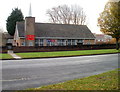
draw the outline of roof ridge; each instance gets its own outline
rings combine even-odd
[[[35,22],[35,24],[46,24],[59,25],[69,25],[82,26],[86,26],[88,25],[84,25],[72,24],[65,24],[53,23],[44,23],[40,22],[42,23],[38,22]]]
[[[88,25],[83,25],[71,24],[65,24],[53,23],[47,23],[39,22],[35,22],[35,24],[45,24],[58,25],[66,25],[79,26],[86,26]],[[26,21],[18,21],[15,23],[24,23]]]

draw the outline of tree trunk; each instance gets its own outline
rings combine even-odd
[[[119,39],[120,38],[116,38],[116,49],[119,50],[119,41],[118,43]]]

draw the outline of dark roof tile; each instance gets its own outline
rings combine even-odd
[[[59,37],[57,38],[61,37],[74,38],[78,39],[76,38],[87,39],[93,39],[95,38],[93,34],[91,32],[86,25],[81,25],[65,24],[60,24],[44,23],[35,23],[35,33],[36,37],[57,37],[55,38]],[[25,36],[24,27],[24,22],[19,22],[17,23],[19,34],[20,37],[24,37]]]

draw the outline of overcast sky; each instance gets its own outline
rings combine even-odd
[[[70,6],[75,4],[81,6],[84,10],[87,16],[87,25],[93,33],[101,33],[99,29],[99,27],[97,27],[97,19],[99,16],[99,15],[103,10],[105,5],[108,0],[1,0],[0,7],[0,28],[4,29],[5,32],[6,28],[6,22],[7,18],[10,14],[14,8],[19,7],[17,8],[21,9],[22,13],[23,13],[24,17],[28,16],[29,10],[29,6],[31,2],[32,12],[32,16],[36,18],[36,22],[48,22],[48,16],[46,14],[47,9],[51,9],[51,8],[59,5],[68,4],[66,5]]]

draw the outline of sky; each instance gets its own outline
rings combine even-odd
[[[91,33],[99,33],[97,34],[101,33],[100,30],[100,29],[97,25],[97,18],[98,18],[100,13],[103,11],[104,7],[108,0],[2,0],[0,4],[0,28],[2,28],[5,32],[6,30],[6,21],[9,15],[11,14],[12,10],[13,9],[17,7],[21,10],[24,16],[25,17],[29,15],[29,11],[30,3],[31,3],[32,12],[32,16],[35,17],[36,22],[38,22],[47,23],[49,20],[49,18],[46,13],[47,10],[52,8],[53,7],[57,7],[59,5],[63,5],[65,4],[69,6],[74,5],[78,5],[82,7],[86,14],[87,18],[87,24],[88,28],[93,32]]]

